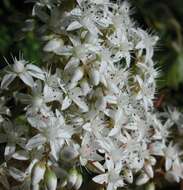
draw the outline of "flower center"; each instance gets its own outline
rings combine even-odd
[[[25,67],[24,66],[24,62],[22,61],[17,61],[13,64],[13,68],[14,72],[18,73],[22,73],[24,71]]]

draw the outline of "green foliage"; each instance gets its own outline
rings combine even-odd
[[[0,2],[0,16],[1,20],[0,29],[0,57],[1,65],[1,69],[5,63],[5,61],[2,57],[10,57],[10,54],[17,55],[18,55],[20,50],[24,55],[25,58],[29,60],[34,61],[37,63],[41,60],[40,45],[34,33],[32,32],[24,33],[22,30],[23,26],[24,28],[25,21],[31,14],[31,7],[33,6],[25,4],[23,0],[20,0],[18,5],[15,1],[11,0],[4,0]]]

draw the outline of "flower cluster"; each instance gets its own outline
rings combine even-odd
[[[70,0],[66,1],[36,0],[33,10],[33,16],[39,19],[38,24],[43,23],[39,28],[43,41],[44,61],[42,68],[32,64],[20,57],[13,60],[13,65],[9,64],[5,74],[1,81],[1,87],[2,93],[0,101],[1,106],[0,119],[0,143],[4,143],[5,147],[3,163],[0,167],[0,181],[6,189],[38,190],[44,188],[48,190],[53,190],[64,188],[79,189],[83,183],[80,166],[84,167],[94,173],[93,181],[110,190],[114,190],[131,184],[142,185],[155,178],[157,172],[163,174],[166,179],[179,182],[183,177],[183,165],[180,148],[181,142],[172,135],[178,129],[181,133],[182,121],[182,116],[178,111],[170,109],[165,113],[158,113],[153,106],[153,101],[155,97],[156,85],[155,80],[160,72],[154,67],[153,56],[154,50],[158,37],[149,34],[137,26],[130,17],[130,6],[126,1],[114,3],[109,0]],[[16,182],[12,183],[8,180],[11,176]],[[10,110],[5,105],[10,105]],[[16,106],[11,107],[12,103]]]

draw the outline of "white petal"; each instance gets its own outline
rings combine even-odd
[[[84,158],[80,156],[80,162],[82,166],[85,166],[87,163],[88,162],[87,159]]]
[[[110,136],[114,136],[118,134],[119,134],[121,128],[119,127],[115,127],[113,128],[112,128],[108,135]]]
[[[39,146],[45,143],[46,142],[46,138],[40,134],[37,134],[37,135],[31,138],[28,142],[26,146],[26,148],[30,150]]]
[[[28,64],[26,67],[27,69],[35,72],[35,73],[39,73],[43,74],[43,71],[37,66],[32,64]]]
[[[117,188],[114,188],[114,184],[113,183],[109,183],[106,190],[115,190]]]
[[[51,153],[56,160],[58,160],[60,155],[61,148],[62,148],[64,143],[64,139],[61,139],[57,141],[56,140],[54,141],[50,141],[50,143]]]
[[[86,103],[78,97],[74,97],[73,100],[78,107],[82,109],[83,112],[87,112],[89,108],[88,107]]]
[[[74,71],[71,81],[71,83],[76,83],[80,80],[81,80],[84,74],[84,72],[82,68],[80,67],[79,67]]]
[[[14,153],[16,148],[15,144],[9,143],[6,145],[4,156],[5,154],[6,159],[9,159]]]
[[[140,186],[148,182],[150,178],[149,178],[147,174],[143,173],[137,178],[136,183],[136,185]]]
[[[145,164],[144,168],[145,170],[145,171],[150,178],[153,178],[154,174],[152,166],[149,164]]]
[[[68,71],[73,69],[74,68],[78,67],[78,66],[80,62],[78,61],[80,60],[73,57],[67,62],[67,63],[65,67],[64,66],[64,70],[68,70]]]
[[[36,78],[41,80],[45,80],[45,75],[42,73],[38,73],[34,71],[29,71],[31,70],[27,71],[27,73]]]
[[[44,47],[43,50],[47,52],[53,52],[57,49],[64,45],[63,41],[60,39],[54,39],[50,40]]]
[[[117,189],[119,187],[123,187],[125,185],[123,180],[121,179],[117,181],[114,186],[114,189]]]
[[[100,74],[98,70],[94,69],[92,69],[90,75],[91,83],[92,81],[93,85],[97,86],[99,84],[100,80]]]
[[[110,159],[106,158],[106,162],[105,163],[107,167],[108,171],[112,171],[114,168],[114,162]]]
[[[20,160],[28,160],[29,159],[29,155],[28,152],[24,151],[25,150],[21,150],[16,152],[15,152],[12,157],[15,159]]]
[[[165,168],[167,172],[171,167],[172,165],[172,160],[168,158],[167,158],[165,162]]]
[[[108,183],[108,174],[103,174],[99,175],[93,178],[92,180],[97,183],[100,184]]]
[[[75,30],[80,28],[83,26],[77,21],[72,22],[69,26],[68,26],[66,30],[69,31]]]
[[[31,87],[33,87],[34,83],[34,81],[30,74],[29,74],[26,72],[23,73],[19,75],[19,76],[22,81],[26,84]]]
[[[86,123],[81,127],[85,130],[91,132],[91,123],[89,122],[87,123]]]
[[[68,96],[66,96],[63,101],[62,103],[62,107],[61,110],[65,110],[66,109],[71,105],[72,101]]]
[[[1,84],[1,88],[7,89],[7,88],[10,84],[15,78],[17,75],[15,74],[6,74],[3,78]]]
[[[99,171],[101,172],[99,173],[104,172],[105,172],[105,170],[103,166],[104,165],[101,165],[98,161],[94,161],[93,163],[92,161],[92,165]]]
[[[44,96],[44,99],[46,103],[48,102],[57,101],[61,102],[62,100],[62,93],[61,91],[57,89],[53,89],[53,88],[47,85],[45,85],[44,88],[43,92]]]
[[[91,89],[87,81],[87,79],[86,81],[85,79],[81,81],[80,84],[83,94],[83,95],[87,95],[90,91]]]
[[[117,104],[117,97],[116,96],[108,95],[109,96],[105,96],[106,101],[109,103],[113,104]]]

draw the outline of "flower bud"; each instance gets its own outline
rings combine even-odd
[[[81,187],[83,180],[83,179],[81,174],[78,174],[76,182],[74,186],[75,189],[77,190]]]
[[[78,173],[76,169],[72,169],[69,171],[68,180],[68,185],[69,187],[73,187],[76,183],[78,177]]]
[[[78,155],[78,151],[71,146],[66,146],[68,147],[64,147],[60,154],[61,161],[62,160],[63,160],[67,162],[69,162],[75,159]]]
[[[46,162],[40,161],[36,163],[35,164],[32,170],[31,182],[34,187],[36,185],[39,184],[39,182],[43,179],[46,168],[45,163]]]
[[[137,179],[136,181],[136,185],[140,186],[148,182],[149,178],[150,179],[148,175],[144,173],[142,173]]]
[[[152,181],[151,183],[148,183],[145,188],[145,190],[155,190],[155,185]]]
[[[46,185],[47,190],[56,190],[57,186],[57,178],[55,173],[48,167],[47,167],[44,177],[44,181]]]

